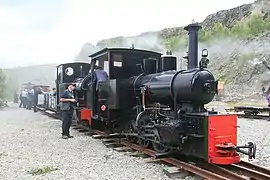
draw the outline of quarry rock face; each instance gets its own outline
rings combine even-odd
[[[229,28],[231,28],[237,21],[241,21],[242,19],[251,15],[253,9],[253,5],[251,4],[246,4],[229,10],[223,10],[213,14],[207,16],[205,20],[202,22],[203,26],[204,26],[207,28],[211,27],[214,23],[221,23],[225,26]]]

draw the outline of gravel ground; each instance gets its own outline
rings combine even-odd
[[[239,145],[248,143],[249,141],[256,143],[257,149],[256,158],[254,161],[254,163],[270,168],[270,121],[255,119],[249,119],[239,118],[238,120],[238,124],[241,128],[238,128],[238,141]]]
[[[156,179],[169,180],[174,178],[168,178],[162,171],[163,166],[156,164],[149,164],[138,161],[141,158],[130,157],[106,147],[98,140],[91,138],[72,129],[72,134],[76,137],[73,139],[65,140],[61,139],[61,122],[47,117],[43,115],[22,109],[12,107],[0,112],[1,117],[0,124],[0,179],[7,180],[17,179],[21,180],[42,179],[80,179],[89,179],[93,180],[98,179],[103,180],[130,180],[134,179],[139,180],[150,180]],[[239,143],[245,144],[249,141],[254,141],[257,145],[257,161],[256,163],[270,167],[269,149],[270,143],[270,122],[262,120],[255,120],[239,119]],[[46,166],[59,169],[51,172],[39,175],[32,175],[27,172],[39,168],[44,169]],[[185,179],[193,179],[191,176]]]
[[[89,179],[94,180],[98,179],[101,180],[105,179],[110,180],[160,180],[173,179],[166,176],[162,170],[163,165],[153,164],[149,164],[138,161],[141,158],[130,157],[121,153],[105,147],[99,140],[93,139],[72,129],[72,134],[76,137],[73,139],[65,140],[60,138],[61,128],[61,122],[47,117],[38,113],[33,113],[33,111],[12,107],[0,112],[1,119],[0,124],[0,180],[10,180],[14,179],[18,180],[45,179],[55,179],[59,180],[64,179],[75,179],[82,180]],[[58,168],[58,170],[39,175],[32,175],[27,171],[32,171],[39,168],[43,169],[47,166],[53,168]],[[186,178],[191,180],[191,177]]]

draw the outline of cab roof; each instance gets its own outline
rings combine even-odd
[[[90,64],[87,62],[71,62],[69,63],[63,63],[56,66],[58,69],[59,66],[66,65],[79,64]]]
[[[134,52],[142,52],[149,53],[161,56],[163,54],[154,51],[139,49],[133,48],[135,49],[131,48],[124,48],[110,47],[112,48],[107,47],[105,48],[104,48],[88,56],[91,57],[89,58],[95,59],[112,51],[124,51],[129,52],[133,51]]]

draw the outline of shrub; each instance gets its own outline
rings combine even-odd
[[[5,93],[5,89],[6,77],[1,68],[0,70],[0,99],[4,99]]]
[[[253,37],[255,37],[262,33],[267,31],[270,30],[270,20],[269,18],[265,18],[262,14],[252,14],[252,15],[240,21],[236,22],[234,26],[231,28],[226,27],[221,23],[216,23],[210,28],[206,30],[207,29],[201,29],[199,32],[199,41],[202,42],[209,42],[213,40],[222,38],[231,37],[235,38],[242,39]],[[163,40],[166,48],[173,51],[178,49],[182,45],[187,45],[188,39],[187,41],[187,36],[188,35],[184,34],[181,36],[174,36]]]

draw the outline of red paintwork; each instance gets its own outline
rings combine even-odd
[[[90,109],[85,108],[81,110],[81,120],[86,120],[90,123],[88,124],[91,125],[92,114],[92,110]]]
[[[208,161],[209,163],[220,164],[230,164],[237,163],[240,161],[240,157],[238,153],[234,150],[231,150],[230,147],[233,147],[237,145],[237,115],[223,115],[209,116],[208,119]]]

